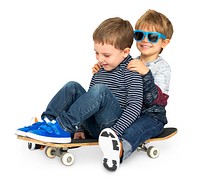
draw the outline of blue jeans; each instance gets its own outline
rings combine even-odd
[[[135,151],[140,144],[150,138],[159,135],[162,131],[164,127],[164,124],[160,121],[150,116],[146,115],[140,115],[140,116],[130,127],[126,129],[122,137],[123,148],[124,152],[123,159],[124,160],[129,157],[132,153],[134,151]]]
[[[81,127],[82,126],[87,133],[94,138],[98,139],[100,132],[105,128],[113,126],[117,120],[121,115],[123,111],[120,106],[118,100],[106,86],[102,84],[98,84],[92,87],[86,92],[82,86],[76,82],[71,81],[64,85],[52,99],[49,103],[46,110],[42,113],[42,118],[46,117],[51,120],[53,119],[57,119],[64,130],[74,133],[77,131],[77,127]],[[123,160],[130,156],[133,151],[143,142],[151,137],[158,135],[162,130],[164,126],[163,123],[149,116],[145,115],[141,115],[130,127],[126,129],[122,137],[123,148],[124,152]]]
[[[100,84],[95,85],[86,92],[82,86],[78,83],[72,81],[65,84],[52,99],[49,103],[46,109],[42,114],[42,118],[46,117],[51,120],[56,119],[65,131],[71,132],[72,134],[76,132],[81,126],[85,129],[88,134],[94,138],[98,138],[100,133],[104,128],[113,126],[122,113],[122,110],[117,99],[107,87],[106,85]]]

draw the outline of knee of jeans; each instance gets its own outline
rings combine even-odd
[[[76,92],[85,93],[85,89],[81,86],[82,85],[75,81],[70,81],[64,85],[65,90],[66,89],[70,89],[72,91]]]
[[[67,82],[64,86],[65,87],[72,87],[75,86],[73,87],[79,86],[81,85],[77,82],[75,81],[71,81]]]

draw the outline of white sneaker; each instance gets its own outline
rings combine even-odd
[[[111,171],[115,171],[118,167],[120,162],[120,156],[119,158],[120,152],[120,142],[118,137],[115,132],[111,129],[110,128],[106,128],[102,130],[99,136],[99,145],[104,155],[103,158],[103,166],[107,169]]]

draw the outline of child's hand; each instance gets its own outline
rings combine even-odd
[[[128,65],[127,68],[127,69],[131,71],[135,71],[142,75],[144,75],[148,73],[149,69],[144,63],[144,62],[138,59],[138,61],[136,58],[135,60],[131,60]]]
[[[85,139],[85,135],[84,132],[76,132],[74,135],[74,139]]]
[[[97,63],[96,63],[92,69],[92,73],[95,74],[98,72],[101,67],[101,65]]]

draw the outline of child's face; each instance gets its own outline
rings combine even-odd
[[[144,38],[144,39],[138,42],[136,42],[136,45],[138,49],[141,53],[141,56],[143,56],[147,57],[151,59],[156,59],[158,56],[161,50],[161,48],[164,48],[165,46],[165,40],[164,40],[161,38],[159,39],[157,43],[152,43],[148,41],[147,37]],[[142,29],[140,29],[147,32],[148,31],[150,30],[146,28]]]
[[[94,41],[94,49],[96,53],[96,58],[99,63],[106,71],[110,71],[116,68],[127,56],[129,52],[128,50],[128,53],[126,48],[126,50],[122,50],[116,49],[113,45],[107,44],[102,45],[101,43],[95,43]]]

